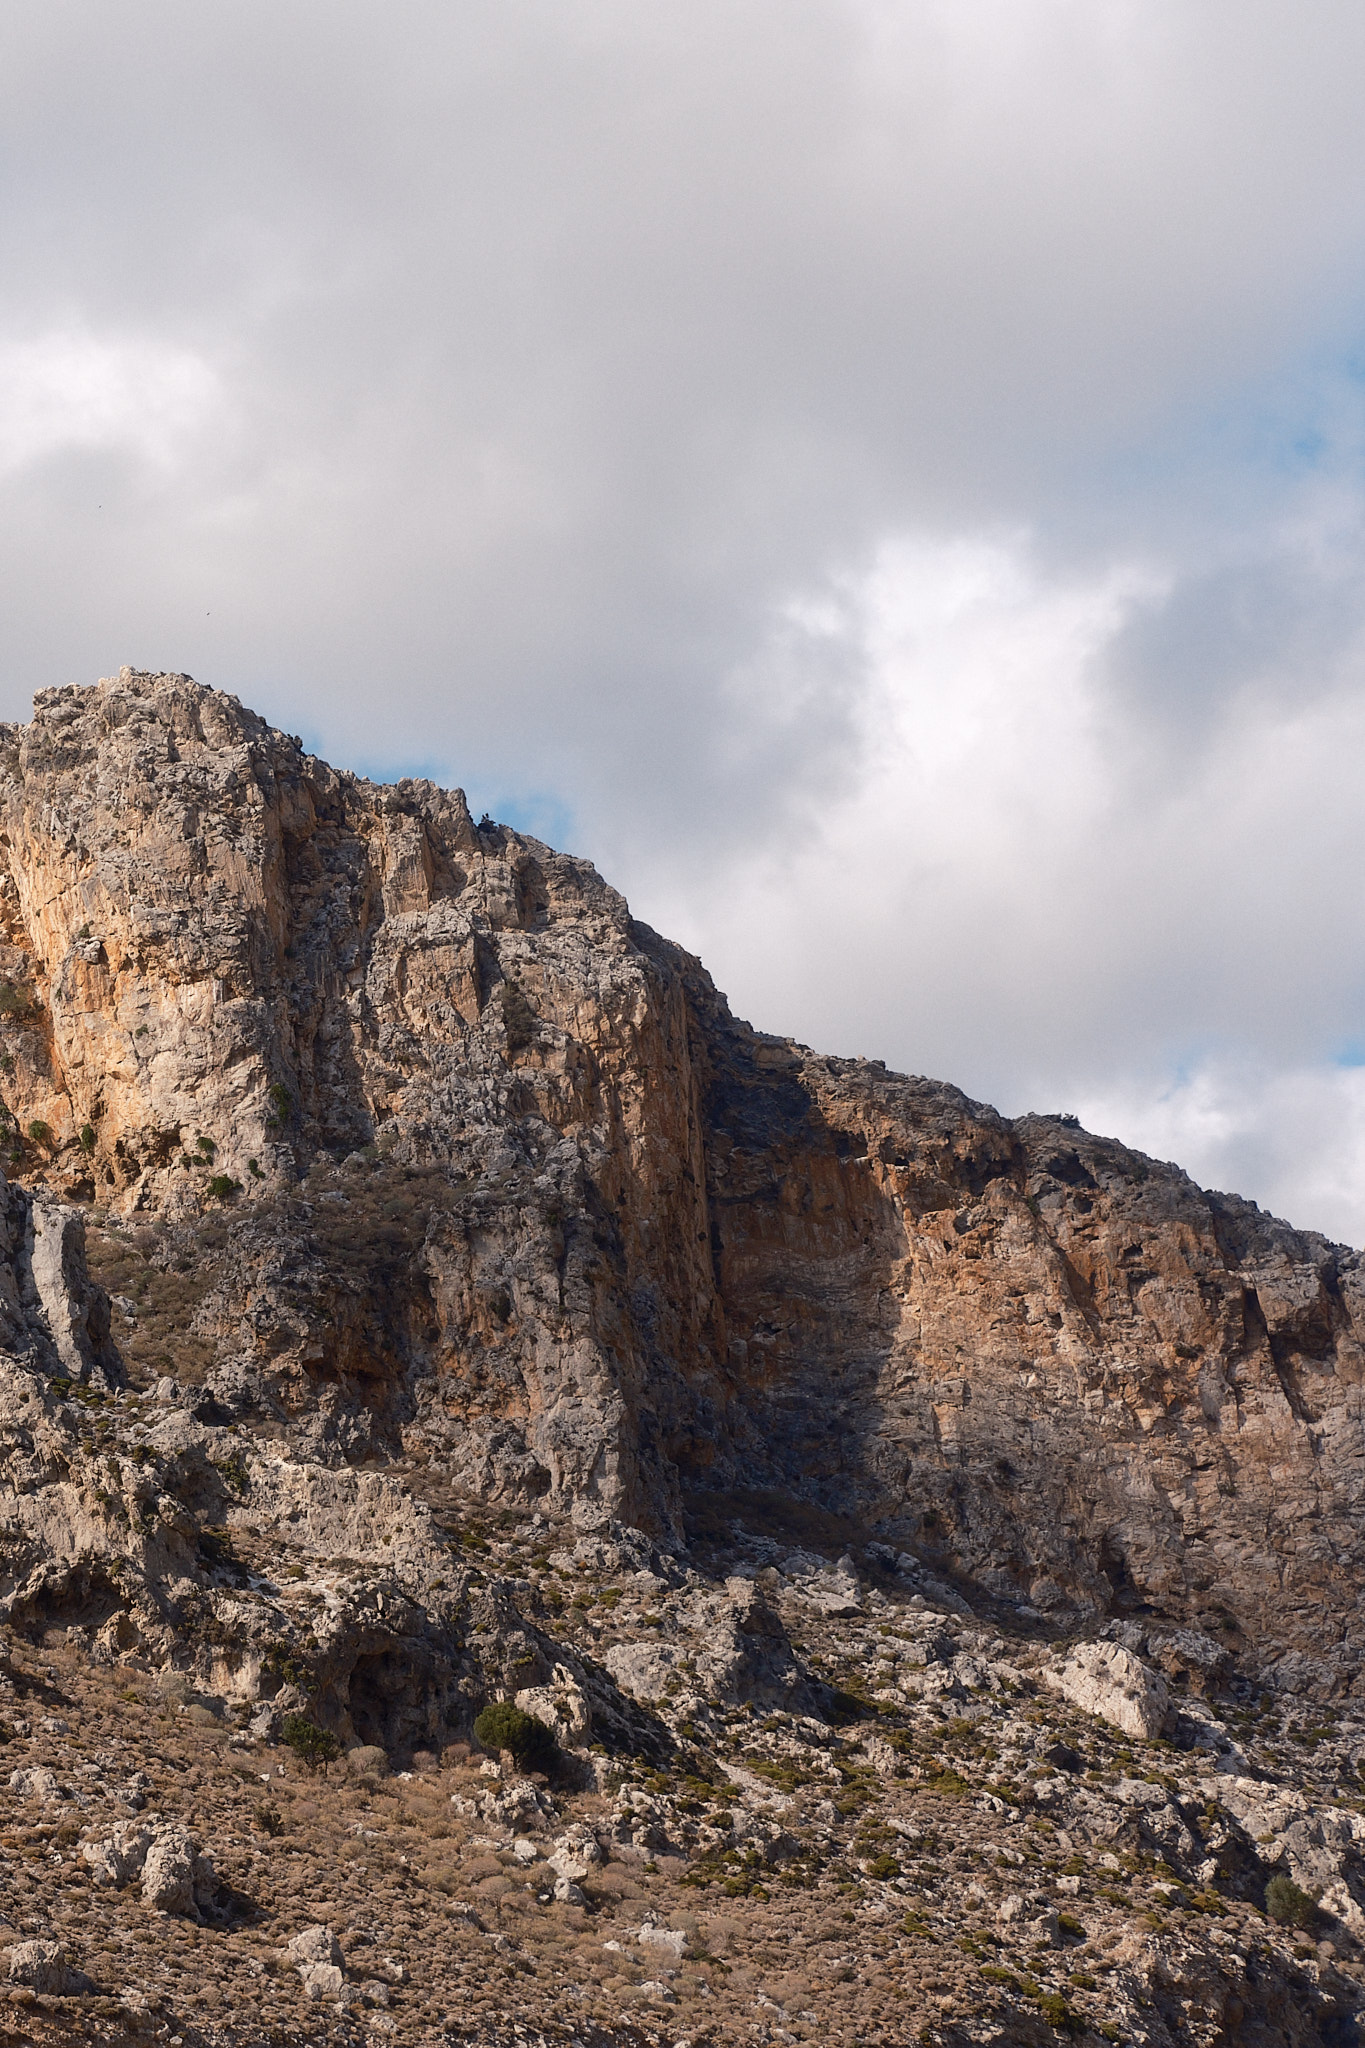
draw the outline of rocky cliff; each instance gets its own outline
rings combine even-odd
[[[699,963],[642,926],[591,868],[469,812],[460,793],[338,774],[229,698],[180,677],[124,673],[93,688],[47,691],[0,746],[0,1742],[14,1766],[0,1793],[0,2028],[6,2041],[506,2048],[666,2048],[669,2043],[905,2042],[1303,2048],[1355,2039],[1365,2008],[1365,1708],[1361,1704],[1360,1259],[1052,1115],[1009,1121],[947,1086],[817,1054],[735,1020]],[[541,1722],[554,1767],[532,1777],[478,1749],[475,1723],[492,1700]]]
[[[1008,1121],[949,1087],[815,1054],[735,1020],[699,963],[641,925],[591,867],[468,812],[463,796],[417,781],[382,787],[330,768],[232,699],[178,676],[124,672],[109,682],[40,692],[31,724],[0,730],[0,1076],[11,1175],[91,1217],[97,1269],[115,1298],[114,1347],[136,1379],[177,1379],[219,1419],[282,1424],[301,1453],[337,1465],[419,1450],[458,1492],[680,1534],[687,1517],[831,1515],[848,1534],[887,1540],[968,1591],[1065,1619],[1156,1614],[1314,1663],[1324,1684],[1350,1682],[1359,1653],[1361,1282],[1359,1258],[1054,1116]]]

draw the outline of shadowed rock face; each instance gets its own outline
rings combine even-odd
[[[475,826],[461,794],[414,781],[384,788],[331,769],[228,697],[173,676],[124,673],[93,688],[40,692],[32,725],[0,728],[0,1092],[10,1113],[9,1170],[40,1189],[25,1267],[45,1301],[75,1256],[53,1237],[56,1195],[149,1234],[162,1294],[130,1297],[107,1231],[99,1269],[116,1298],[115,1336],[131,1369],[200,1378],[208,1421],[273,1416],[302,1457],[337,1464],[420,1444],[458,1488],[666,1530],[741,1493],[789,1522],[819,1512],[917,1555],[931,1572],[1058,1615],[1166,1616],[1345,1674],[1359,1655],[1361,1292],[1359,1258],[1056,1117],[1008,1121],[949,1087],[765,1037],[734,1018],[697,961],[641,926],[592,868],[502,827]],[[95,1296],[45,1319],[48,1347],[114,1375]]]

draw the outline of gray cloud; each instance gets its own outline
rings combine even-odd
[[[23,717],[31,688],[133,662],[186,668],[249,699],[338,758],[390,771],[419,765],[559,828],[716,959],[737,1000],[762,1019],[947,1073],[1020,1107],[1029,1091],[1111,1104],[1133,1130],[1191,1097],[1173,1078],[1211,1060],[1290,1135],[1307,1074],[1334,1088],[1333,1049],[1361,1031],[1354,761],[1360,700],[1359,393],[1351,374],[1365,245],[1365,141],[1357,115],[1365,17],[1329,3],[1308,35],[1288,5],[955,0],[908,10],[863,0],[537,5],[53,4],[0,28],[0,128],[5,138],[0,314],[0,712]],[[1365,1176],[1343,1161],[1321,1199],[1335,1227],[1365,1234]],[[1243,1152],[1266,1191],[1287,1186],[1287,1136]]]

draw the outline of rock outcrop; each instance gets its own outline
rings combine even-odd
[[[875,1539],[949,1592],[1086,1626],[1124,1615],[1279,1664],[1323,1689],[1354,1684],[1360,1652],[1362,1277],[1359,1257],[1053,1116],[1007,1120],[950,1087],[816,1054],[735,1020],[698,962],[645,928],[591,867],[469,813],[462,795],[412,780],[384,788],[330,768],[236,702],[190,680],[125,672],[94,687],[39,692],[32,723],[0,732],[0,1082],[11,1176],[0,1224],[0,1340],[16,1368],[2,1386],[8,1531],[0,1593],[15,1620],[70,1611],[102,1629],[172,1630],[208,1596],[224,1636],[225,1572],[249,1573],[251,1541],[285,1530],[300,1556],[383,1561],[382,1584],[350,1584],[309,1633],[330,1707],[360,1741],[384,1718],[385,1661],[400,1644],[438,1718],[463,1682],[446,1646],[462,1586],[438,1519],[366,1462],[414,1458],[457,1498],[572,1513],[587,1533],[612,1521],[666,1537],[731,1520]],[[140,1458],[99,1474],[88,1414],[66,1389],[112,1399],[125,1372],[143,1396]],[[227,1662],[259,1672],[264,1651],[244,1622]],[[83,1276],[80,1215],[114,1313]],[[517,1691],[553,1682],[554,1656],[541,1652]],[[637,1692],[671,1683],[660,1664],[628,1674]],[[762,1650],[740,1622],[732,1656]]]

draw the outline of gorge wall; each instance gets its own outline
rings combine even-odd
[[[39,1378],[176,1380],[212,1426],[238,1420],[284,1436],[295,1456],[338,1471],[419,1450],[457,1493],[570,1509],[587,1531],[607,1518],[676,1536],[691,1515],[805,1516],[895,1546],[970,1595],[1085,1623],[1131,1615],[1189,1624],[1349,1687],[1361,1653],[1363,1283],[1359,1256],[1054,1116],[1007,1120],[948,1086],[818,1054],[735,1020],[698,961],[642,926],[589,865],[469,814],[463,795],[411,780],[383,787],[330,768],[231,698],[179,676],[124,672],[108,682],[39,692],[31,724],[0,728],[0,1155],[52,1246],[81,1211],[114,1319],[83,1294],[63,1346],[35,1283],[21,1352]],[[4,1595],[31,1583],[40,1544],[62,1545],[31,1522],[3,1558]]]

